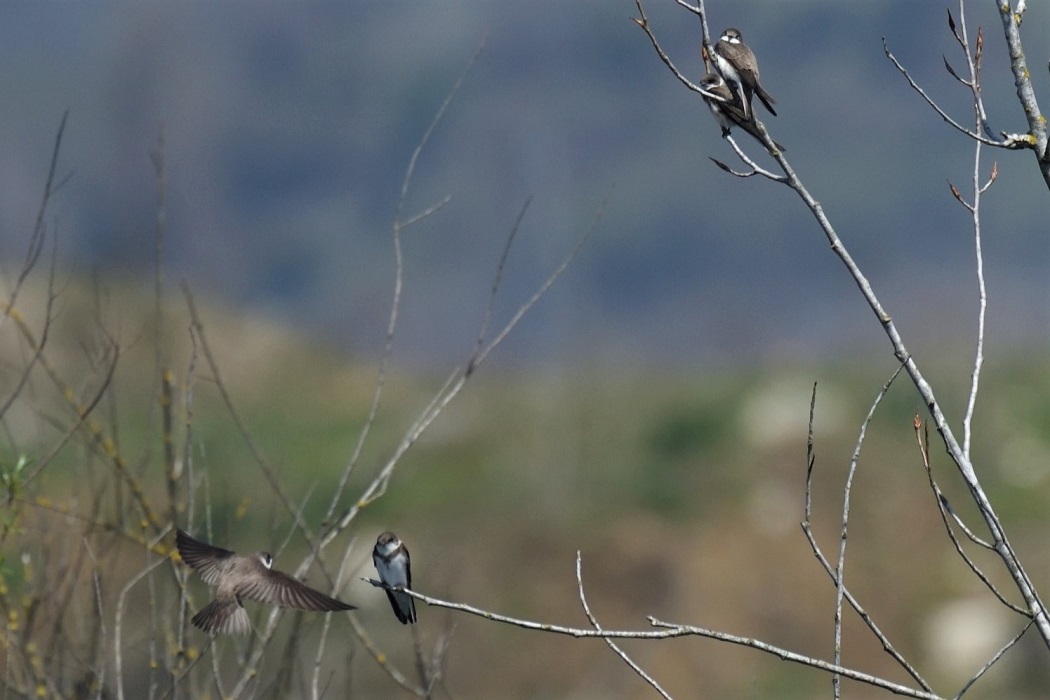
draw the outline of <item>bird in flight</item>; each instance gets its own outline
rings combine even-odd
[[[241,555],[198,540],[179,529],[176,535],[176,544],[181,557],[206,583],[217,588],[215,598],[192,618],[191,623],[208,633],[247,634],[251,628],[250,619],[241,601],[245,598],[282,607],[305,611],[335,611],[356,609],[356,607],[324,594],[271,567],[274,560],[268,552]]]

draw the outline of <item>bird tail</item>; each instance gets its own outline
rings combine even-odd
[[[209,633],[238,634],[247,634],[251,628],[250,620],[246,611],[237,600],[226,602],[215,599],[193,617],[191,621],[195,626]]]
[[[409,595],[402,593],[387,591],[388,597],[397,618],[403,624],[409,624],[417,621],[414,599]]]
[[[759,130],[754,121],[748,121],[746,122],[741,122],[740,125],[744,129],[764,146],[766,145]],[[773,142],[777,149],[782,152],[787,150],[783,146],[774,140]]]
[[[755,88],[755,93],[760,99],[766,108],[773,116],[777,116],[777,113],[773,107],[775,101],[771,95],[760,85]]]

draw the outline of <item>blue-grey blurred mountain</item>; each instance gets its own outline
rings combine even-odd
[[[787,189],[758,178],[740,181],[717,170],[707,157],[735,161],[700,99],[676,83],[630,18],[637,13],[630,0],[555,2],[376,2],[337,3],[65,2],[6,3],[0,11],[0,253],[7,273],[20,261],[44,180],[51,143],[63,110],[71,110],[59,170],[74,172],[52,211],[64,254],[82,271],[100,268],[148,272],[152,262],[156,187],[149,155],[163,126],[168,166],[168,274],[231,303],[278,314],[349,352],[372,354],[380,347],[392,285],[391,220],[407,162],[429,120],[483,38],[487,46],[420,161],[407,210],[410,215],[450,194],[451,204],[407,233],[402,352],[417,361],[461,359],[472,343],[502,244],[526,198],[535,197],[513,252],[497,311],[505,319],[567,252],[611,191],[598,231],[576,265],[524,325],[504,357],[659,362],[746,361],[785,357],[829,357],[886,342],[806,210]],[[713,30],[738,25],[760,58],[764,83],[777,99],[780,116],[764,120],[820,201],[919,354],[942,353],[973,335],[976,302],[971,225],[945,185],[948,178],[967,191],[974,149],[927,108],[882,55],[882,36],[928,91],[965,124],[972,120],[964,90],[943,71],[942,53],[963,70],[940,2],[709,1]],[[1000,179],[984,201],[984,233],[994,335],[1000,343],[1046,342],[1050,319],[1046,190],[1028,153],[985,151],[983,170],[998,159]],[[990,3],[971,3],[969,23],[986,27],[984,90],[994,129],[1023,130],[997,18]],[[701,72],[696,19],[669,0],[646,2],[654,30],[676,62],[695,79]],[[1044,102],[1050,103],[1050,18],[1035,4],[1022,29]],[[740,141],[764,162],[766,158],[745,135]]]

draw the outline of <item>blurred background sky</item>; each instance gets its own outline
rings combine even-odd
[[[23,258],[61,113],[70,110],[59,174],[73,172],[51,210],[63,258],[77,270],[150,274],[157,188],[149,156],[163,128],[168,167],[167,274],[228,305],[272,314],[350,355],[374,355],[381,347],[394,267],[389,227],[408,159],[435,111],[484,39],[485,49],[421,159],[407,209],[412,214],[449,194],[452,203],[408,233],[401,353],[419,364],[461,361],[471,346],[502,244],[526,198],[534,198],[509,264],[497,312],[505,319],[571,248],[611,191],[598,231],[568,275],[521,328],[504,361],[586,360],[596,364],[709,365],[840,358],[858,350],[885,350],[883,336],[802,203],[786,188],[761,179],[737,180],[717,170],[707,157],[734,160],[703,103],[674,79],[631,20],[637,9],[627,0],[555,2],[16,2],[0,7],[0,257],[7,273]],[[759,56],[764,83],[777,100],[780,117],[761,116],[871,279],[916,355],[971,350],[976,306],[972,238],[967,214],[950,196],[946,178],[966,192],[974,149],[925,106],[883,55],[881,37],[936,99],[963,123],[971,121],[966,92],[943,71],[942,54],[963,70],[941,2],[710,1],[712,31],[736,25]],[[991,310],[989,331],[999,348],[1045,348],[1050,322],[1046,192],[1030,153],[985,151],[985,173],[998,159],[1000,179],[985,200],[984,232]],[[994,130],[1023,131],[999,23],[990,2],[970,3],[969,23],[986,27],[985,91]],[[678,65],[694,80],[701,74],[697,19],[670,0],[650,0],[646,6],[654,31]],[[1049,101],[1050,21],[1036,4],[1022,28],[1037,87]],[[769,159],[745,135],[740,142],[763,163]]]

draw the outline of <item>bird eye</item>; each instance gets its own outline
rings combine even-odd
[[[261,558],[262,562],[267,569],[270,569],[272,565],[272,556],[268,553],[263,553]]]

